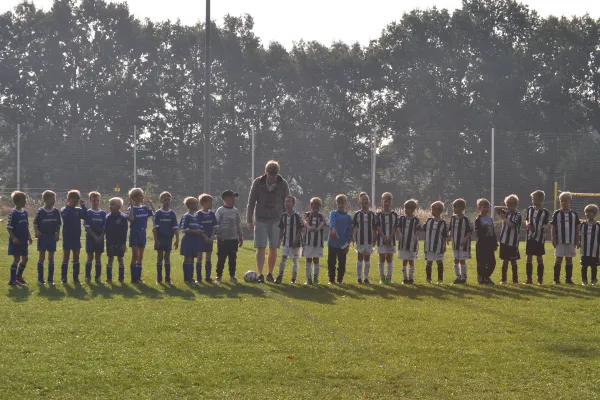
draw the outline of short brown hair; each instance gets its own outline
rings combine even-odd
[[[52,197],[56,197],[56,193],[50,190],[45,190],[42,194],[42,198],[44,201],[48,200]]]
[[[531,193],[531,198],[534,199],[539,199],[543,201],[545,198],[545,192],[541,190],[537,190]]]
[[[69,190],[67,194],[67,199],[80,199],[81,197],[80,191],[78,190]]]
[[[114,197],[109,200],[109,205],[113,204],[114,203],[118,203],[121,208],[123,205],[123,199],[119,197]]]
[[[11,194],[11,198],[14,204],[16,205],[16,204],[26,200],[26,196],[24,192],[20,191],[13,191]]]
[[[161,200],[165,197],[173,198],[172,197],[171,193],[167,191],[163,191],[159,196],[159,200],[163,201]]]
[[[367,197],[365,198],[369,199],[369,195],[366,192],[362,191],[364,192],[360,192],[359,196],[359,200],[363,198],[363,197]]]
[[[280,170],[280,166],[278,162],[274,160],[271,160],[267,162],[265,166],[265,173],[267,174],[271,173],[272,174],[279,174]]]
[[[415,210],[418,206],[418,202],[417,201],[413,199],[408,199],[404,204],[404,208],[407,209],[411,209]]]
[[[189,209],[191,204],[195,202],[199,202],[197,201],[199,200],[194,197],[193,197],[190,196],[185,198],[183,204]]]
[[[454,208],[458,207],[463,209],[463,211],[466,207],[466,202],[464,199],[460,198],[458,199],[456,199],[452,204],[453,208]]]
[[[202,204],[208,200],[213,200],[213,197],[210,195],[205,193],[201,193],[203,194],[199,195],[198,199],[201,205]]]
[[[490,206],[490,201],[484,198],[481,198],[477,200],[477,207],[479,208],[483,206]]]
[[[569,198],[567,199],[572,200],[572,196],[571,192],[562,192],[559,196],[559,200],[562,200],[564,198]]]
[[[144,195],[144,191],[140,188],[133,188],[129,190],[128,194],[131,198],[136,195],[138,194],[143,196]]]
[[[310,203],[311,207],[313,204],[318,204],[320,208],[321,206],[322,208],[322,200],[318,197],[313,197],[312,199],[311,197]]]
[[[441,212],[443,212],[445,207],[444,208],[444,203],[440,201],[434,201],[430,206],[430,207],[433,211],[434,208],[440,209]]]
[[[599,210],[597,205],[595,204],[590,204],[586,206],[584,210],[584,213],[587,213],[589,211],[594,211],[597,215]]]
[[[393,195],[389,192],[384,192],[381,197],[382,200],[390,199],[388,200],[392,201],[393,199]]]
[[[335,198],[336,204],[342,201],[345,203],[347,202],[347,196],[344,194],[338,194]]]
[[[289,195],[285,197],[287,198],[285,199],[291,199],[294,205],[295,203],[296,205],[296,199],[293,195]]]
[[[96,191],[93,191],[89,193],[89,199],[91,200],[93,198],[98,198],[98,200],[101,196],[100,193]]]
[[[517,206],[519,202],[519,199],[517,195],[515,194],[509,194],[504,200],[504,201],[507,206],[509,202],[514,202]]]

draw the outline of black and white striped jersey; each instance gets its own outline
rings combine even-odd
[[[580,229],[581,257],[589,257],[600,258],[600,223],[596,222],[593,223],[585,222],[580,225]]]
[[[530,205],[527,210],[526,223],[533,225],[533,230],[527,230],[527,240],[534,240],[543,244],[545,240],[545,230],[550,221],[550,211],[544,208],[538,209]]]
[[[304,245],[306,246],[323,247],[324,243],[324,229],[319,229],[321,230],[315,232],[311,232],[307,230],[304,236]],[[308,222],[310,227],[316,228],[324,222],[325,222],[325,218],[322,213],[314,214],[311,212],[307,212],[305,215],[305,221]]]
[[[577,228],[580,223],[579,218],[576,212],[572,210],[567,211],[557,210],[554,214],[552,220],[552,225],[556,227],[556,232],[557,244],[575,244]]]
[[[453,215],[451,218],[449,226],[449,232],[452,238],[452,249],[455,250],[470,251],[471,245],[471,239],[467,240],[463,246],[460,245],[461,241],[473,230],[469,218],[465,215],[461,216]]]
[[[420,222],[417,216],[407,216],[403,215],[398,218],[398,233],[402,236],[398,243],[398,250],[417,251],[418,249],[418,230],[420,227]]]
[[[430,217],[422,227],[425,233],[424,252],[432,252],[438,254],[444,253],[446,249],[446,239],[448,235],[448,229],[446,221],[441,219],[436,221],[434,218]]]
[[[288,247],[293,247],[293,245],[297,239],[301,235],[301,231],[303,226],[300,215],[296,212],[291,214],[283,213],[280,219],[279,226],[280,230],[283,230],[283,240],[282,245]]]
[[[391,245],[395,247],[396,245],[396,234],[392,235],[397,228],[398,220],[399,218],[397,213],[394,210],[387,214],[381,211],[377,213],[378,225],[385,236],[391,236]],[[383,236],[379,234],[378,241],[378,246],[383,246]]]
[[[514,247],[517,247],[519,242],[519,233],[522,222],[522,218],[521,213],[517,211],[513,213],[507,213],[507,220],[513,223],[515,225],[512,229],[504,220],[502,226],[500,237],[500,243],[503,244]]]
[[[374,236],[375,238],[375,230],[378,223],[378,219],[374,212],[370,211],[366,212],[359,210],[354,214],[353,221],[353,226],[357,228],[356,237],[356,245],[374,245],[375,243]]]

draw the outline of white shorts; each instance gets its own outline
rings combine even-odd
[[[471,259],[471,255],[470,252],[462,250],[455,250],[457,249],[453,250],[454,258],[456,260],[464,260]]]
[[[396,250],[396,248],[392,245],[380,245],[382,246],[378,246],[377,249],[378,254],[395,254]]]
[[[372,245],[366,244],[362,244],[364,245],[356,245],[356,252],[360,254],[368,254],[368,255],[372,254],[374,250]]]
[[[401,260],[414,260],[418,259],[418,252],[414,251],[403,250],[399,250],[398,253],[398,258]]]
[[[287,246],[283,246],[282,249],[282,256],[294,259],[299,258],[300,254],[301,247],[295,247],[295,248]]]
[[[429,262],[438,261],[443,261],[444,259],[444,254],[442,253],[429,252],[425,252],[425,260]]]
[[[307,258],[321,258],[323,255],[323,247],[313,246],[304,246],[303,249],[302,253],[302,257]]]
[[[576,256],[576,247],[574,244],[570,244],[562,243],[563,244],[558,244],[555,250],[555,256],[558,257],[565,257],[572,258]]]

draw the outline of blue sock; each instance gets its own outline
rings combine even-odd
[[[67,262],[63,262],[61,265],[61,281],[63,282],[67,282],[68,268],[68,264]]]
[[[38,282],[42,282],[44,278],[44,263],[42,262],[38,262],[37,268],[38,272]]]
[[[199,260],[197,263],[196,261],[196,273],[197,279],[198,281],[202,281],[202,264]]]
[[[124,279],[124,272],[125,268],[124,264],[119,264],[118,271],[118,279],[119,281],[123,281]]]
[[[80,267],[80,263],[78,262],[73,262],[73,269],[72,273],[74,282],[78,282],[79,280]]]
[[[53,279],[55,266],[54,261],[49,261],[48,266],[48,283],[53,283],[54,280]]]
[[[85,265],[85,278],[87,279],[91,279],[92,262],[91,261],[87,261]]]
[[[12,264],[10,267],[10,279],[9,283],[14,283],[16,279],[17,270],[17,266],[16,264]]]
[[[157,281],[161,282],[163,278],[162,275],[162,266],[163,266],[162,262],[157,261]]]
[[[165,263],[165,277],[166,281],[170,281],[171,279],[170,273],[171,271],[171,267],[170,263]]]
[[[136,271],[137,269],[136,276],[138,281],[141,281],[142,277],[142,264],[136,264]]]
[[[132,283],[136,281],[136,271],[135,264],[130,264],[130,269],[131,281]]]
[[[95,279],[100,279],[101,275],[102,264],[97,262],[95,265]]]
[[[25,269],[25,265],[21,264],[18,265],[17,274],[17,278],[22,278],[23,273]]]
[[[107,264],[106,270],[107,280],[112,281],[112,264]]]
[[[212,266],[212,265],[211,261],[207,260],[205,264],[205,277],[207,280],[211,278]]]

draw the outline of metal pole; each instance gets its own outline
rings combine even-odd
[[[18,124],[17,127],[17,190],[21,190],[20,173],[20,135],[21,137],[20,130],[20,124]]]
[[[376,185],[375,181],[376,175],[376,137],[375,130],[373,130],[372,135],[372,161],[371,166],[372,170],[371,179],[371,200],[372,204],[375,204],[375,195]]]
[[[133,188],[137,187],[137,129],[135,125],[134,124],[133,139]]]
[[[251,186],[255,178],[255,127],[251,128]]]
[[[557,204],[558,192],[558,183],[556,180],[554,183],[553,203],[554,210],[557,210],[558,208]]]
[[[205,83],[204,116],[204,180],[204,190],[206,193],[210,193],[211,178],[210,175],[211,156],[210,143],[210,120],[211,106],[210,97],[211,89],[210,85],[211,65],[210,47],[211,43],[210,35],[211,31],[210,6],[210,0],[206,0],[206,11],[205,34]]]
[[[490,201],[491,209],[492,211],[494,206],[495,192],[495,130],[493,127],[491,130],[491,197]]]

